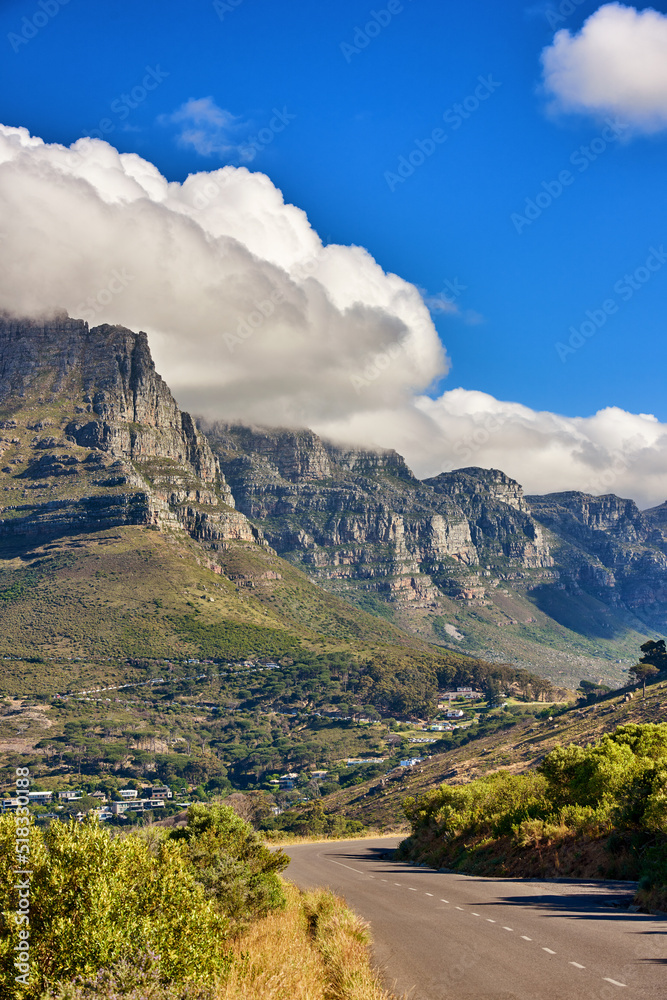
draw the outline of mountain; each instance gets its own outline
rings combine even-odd
[[[0,688],[3,729],[0,754],[56,784],[78,772],[99,783],[155,776],[187,786],[259,788],[269,775],[296,768],[341,767],[346,759],[395,753],[391,723],[367,725],[369,718],[432,718],[439,688],[493,680],[532,699],[550,693],[542,681],[516,669],[527,667],[565,688],[584,678],[612,683],[622,678],[617,658],[635,661],[639,642],[660,632],[666,510],[639,512],[631,501],[566,494],[543,498],[525,497],[520,485],[498,470],[462,469],[420,482],[396,452],[344,447],[306,431],[197,423],[179,407],[153,365],[146,336],[118,326],[96,326],[59,315],[38,321],[0,316]]]
[[[89,330],[87,323],[61,315],[40,321],[0,317],[0,544],[0,597],[14,622],[6,636],[8,646],[70,649],[73,656],[202,650],[193,617],[218,629],[219,645],[206,638],[207,650],[241,648],[229,640],[235,622],[244,622],[242,645],[284,652],[284,643],[386,642],[446,656],[457,652],[525,667],[567,688],[583,678],[617,684],[641,642],[667,630],[667,505],[641,513],[632,501],[573,493],[526,498],[520,485],[500,471],[467,468],[419,481],[396,452],[346,447],[308,431],[198,422],[182,411],[154,367],[145,334],[106,324]],[[67,617],[65,595],[79,604],[76,621]],[[213,587],[222,592],[204,609],[203,598]],[[108,532],[104,557],[99,553],[101,532]]]
[[[258,540],[259,534],[235,508],[234,499],[207,442],[188,414],[181,412],[166,385],[155,371],[145,333],[136,334],[120,326],[101,326],[91,330],[84,322],[61,316],[42,322],[0,318],[0,429],[1,491],[19,503],[4,503],[0,525],[0,537],[53,534],[123,525],[169,525],[182,528],[197,538]]]
[[[491,659],[504,659],[532,669],[563,685],[574,686],[582,676],[613,684],[621,681],[623,666],[635,662],[637,646],[651,634],[664,634],[667,624],[665,599],[667,507],[641,513],[632,501],[574,493],[526,498],[520,485],[500,471],[466,468],[419,482],[396,452],[346,448],[322,439],[310,431],[253,427],[200,421],[232,490],[239,510],[261,529],[272,547],[323,587],[429,640]]]
[[[288,657],[306,661],[334,650],[375,665],[375,680],[366,684],[366,703],[374,705],[373,684],[384,687],[378,701],[389,704],[397,691],[423,706],[435,698],[436,676],[465,661],[325,591],[276,554],[259,526],[238,510],[230,486],[206,438],[188,414],[181,411],[154,366],[146,335],[108,324],[90,329],[86,323],[61,315],[40,321],[0,317],[0,524],[0,655],[21,665],[3,670],[6,692],[61,693],[122,676],[124,659]],[[34,660],[48,664],[48,669],[25,666]]]

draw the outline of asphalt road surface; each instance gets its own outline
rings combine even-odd
[[[626,908],[634,888],[630,883],[615,882],[501,880],[443,873],[390,860],[398,838],[329,842],[286,848],[292,860],[285,876],[302,888],[326,886],[345,898],[353,909],[371,923],[375,961],[388,988],[413,1000],[613,1000],[634,997],[667,1000],[667,919],[629,912]]]

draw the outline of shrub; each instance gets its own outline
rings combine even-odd
[[[250,825],[240,818],[231,807],[219,804],[208,806],[196,804],[189,807],[186,827],[170,831],[170,839],[184,845],[188,858],[208,896],[214,898],[225,914],[236,920],[256,918],[284,905],[284,895],[278,875],[289,863],[289,857],[281,850],[271,851],[261,841]]]
[[[18,941],[18,894],[13,862],[15,829],[14,816],[0,817],[0,993],[4,999],[36,1000],[46,990],[60,990],[64,1000],[64,979],[76,985],[73,997],[95,997],[103,987],[112,990],[128,982],[127,991],[149,996],[163,983],[187,984],[191,995],[224,977],[231,961],[226,944],[240,919],[258,916],[283,905],[284,897],[277,874],[289,860],[282,852],[271,852],[261,844],[251,827],[225,806],[195,806],[190,809],[186,828],[167,834],[153,830],[116,836],[93,819],[82,822],[55,822],[45,829],[30,828],[30,908],[29,913],[30,981],[27,988],[15,981],[14,950]],[[141,981],[131,981],[130,968],[136,967]]]

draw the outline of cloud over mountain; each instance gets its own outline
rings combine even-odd
[[[557,32],[552,44],[542,52],[544,84],[556,110],[588,114],[598,117],[615,114],[636,131],[649,133],[667,128],[667,16],[649,8],[641,11],[619,3],[610,3],[601,7],[587,19],[579,32],[574,35],[564,29]]]
[[[0,309],[29,316],[62,308],[93,325],[110,322],[148,331],[157,366],[183,407],[209,417],[279,425],[302,425],[340,439],[397,448],[422,476],[472,464],[502,468],[532,491],[584,489],[633,495],[645,503],[660,503],[667,495],[664,458],[667,429],[652,417],[629,414],[613,408],[591,417],[571,419],[496,400],[482,393],[456,388],[433,400],[427,394],[430,386],[448,370],[448,359],[419,290],[398,276],[385,273],[364,247],[324,245],[301,209],[287,203],[266,175],[232,167],[191,175],[182,183],[168,182],[153,165],[134,154],[121,154],[101,140],[81,139],[70,148],[45,144],[22,129],[0,126]]]

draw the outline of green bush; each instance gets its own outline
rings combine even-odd
[[[48,989],[56,990],[78,978],[81,996],[94,996],[95,981],[122,979],[124,965],[144,968],[149,981],[205,986],[224,976],[230,964],[226,943],[240,920],[261,915],[283,904],[283,893],[276,873],[288,863],[283,852],[271,852],[260,843],[254,831],[226,806],[195,806],[190,809],[186,828],[169,833],[150,831],[117,836],[91,819],[81,823],[55,822],[45,829],[30,828],[30,906],[29,915],[30,981],[26,987],[15,980],[14,950],[19,940],[18,899],[14,863],[15,816],[0,817],[0,996],[36,1000]]]
[[[186,826],[170,832],[170,839],[184,846],[190,863],[207,895],[215,899],[226,915],[236,920],[256,918],[284,905],[285,899],[278,873],[289,864],[289,857],[282,851],[271,851],[261,841],[250,825],[240,818],[231,807],[219,804],[208,806],[196,804],[189,807]]]
[[[625,851],[634,875],[642,878],[644,889],[655,898],[667,896],[667,723],[623,725],[591,746],[556,747],[534,772],[516,775],[501,771],[460,786],[444,785],[404,804],[404,811],[412,826],[412,835],[401,850],[410,857],[427,857],[435,863],[468,856],[482,845],[501,837],[508,837],[520,849],[577,838],[607,838],[608,852]]]

